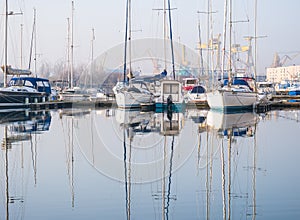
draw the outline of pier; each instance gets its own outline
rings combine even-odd
[[[0,111],[5,111],[15,109],[29,109],[33,110],[48,109],[75,108],[73,107],[80,108],[98,108],[105,107],[109,108],[117,105],[115,99],[108,99],[95,100],[75,101],[49,101],[33,103],[0,103]],[[269,111],[273,109],[292,108],[300,108],[300,96],[279,95],[275,95],[272,100],[260,103],[256,106],[256,111],[261,112]],[[195,103],[187,103],[186,107],[190,109],[209,109],[208,103],[203,103],[199,104]],[[143,111],[151,111],[155,110],[155,103],[150,103],[152,104],[146,103],[148,104],[142,104],[140,108]]]

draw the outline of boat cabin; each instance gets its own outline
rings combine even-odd
[[[39,92],[43,92],[50,96],[51,92],[51,87],[48,79],[35,77],[13,77],[9,82],[9,86],[23,86],[33,88],[37,90]]]
[[[257,89],[258,93],[271,93],[275,94],[275,88],[273,83],[271,82],[257,82]]]
[[[198,84],[198,79],[196,78],[184,78],[183,81],[183,90],[188,91],[192,90],[194,86]]]
[[[173,103],[182,103],[183,99],[183,96],[181,90],[181,84],[179,81],[171,80],[163,80],[165,81],[161,81],[161,85],[162,89],[161,92],[161,96],[163,103],[167,103],[167,101],[170,97]]]

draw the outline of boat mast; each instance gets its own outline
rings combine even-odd
[[[34,7],[34,12],[33,27],[32,32],[31,43],[30,48],[29,63],[28,67],[29,71],[31,67],[31,60],[33,48],[33,44],[34,46],[35,51],[34,54],[34,71],[36,74],[36,10]]]
[[[6,0],[5,3],[5,26],[4,47],[5,48],[4,51],[4,69],[3,67],[4,71],[4,87],[8,86],[7,85],[7,50],[8,50],[7,46],[8,42],[7,43],[8,39],[7,40],[8,36],[8,32],[7,34],[8,30],[8,0]]]
[[[36,10],[34,7],[34,50],[35,48],[34,55],[34,71],[36,75],[37,73],[37,43],[36,32],[37,34],[36,29]]]
[[[8,67],[8,33],[8,16],[11,15],[22,15],[22,12],[16,13],[15,13],[12,11],[8,12],[8,0],[6,0],[5,3],[5,26],[4,43],[4,64],[3,68],[4,78],[4,82],[3,80],[4,87],[7,87],[7,83]]]
[[[91,66],[92,68],[92,63],[94,59],[94,47],[95,35],[94,28],[92,28],[92,32],[91,47]],[[92,89],[93,82],[92,71],[89,73],[91,73],[90,78],[90,86]]]
[[[164,30],[163,28],[164,40],[164,65],[165,65],[164,67],[165,71],[167,68],[167,64],[166,59],[167,61],[166,52],[166,48],[167,32],[167,27],[166,12],[166,0],[164,0],[163,11],[163,24]]]
[[[214,64],[213,60],[214,61],[213,57],[214,57],[213,34],[213,23],[212,18],[213,20],[212,4],[212,0],[209,0],[208,3],[208,30],[209,28],[208,37],[208,52],[210,56],[210,65],[207,69],[211,71],[212,79],[212,85],[214,88],[215,80],[215,74]]]
[[[20,40],[20,67],[22,70],[23,66],[23,24],[21,24],[20,27],[21,27]]]
[[[127,81],[126,78],[126,70],[127,66],[126,68],[127,56],[127,42],[128,38],[127,40],[128,32],[128,15],[129,11],[128,10],[130,2],[129,4],[129,1],[131,0],[127,0],[126,3],[126,10],[125,15],[126,13],[125,26],[125,34],[124,51],[124,59],[123,76],[123,82],[125,83]]]
[[[168,0],[168,4],[169,18],[169,26],[170,36],[171,50],[172,66],[173,78],[175,81],[175,67],[174,54],[173,43],[172,28],[171,15],[171,11],[170,0]]]
[[[70,18],[67,18],[67,73],[68,87],[70,87],[70,78],[71,80],[70,73]]]
[[[257,65],[256,67],[257,63],[257,0],[255,0],[255,25],[254,30],[255,28],[254,33],[255,31],[254,36],[255,36],[254,39],[254,45],[255,43],[254,50],[254,77],[256,80],[257,76]]]
[[[231,49],[232,45],[231,46],[232,42],[232,0],[229,0],[229,65],[228,82],[229,87],[232,83],[232,53]]]
[[[198,25],[198,32],[199,48],[200,63],[199,70],[199,78],[204,76],[204,70],[203,57],[202,48],[201,31],[200,20],[199,18]]]
[[[73,43],[74,29],[74,1],[72,1],[72,6],[71,27],[71,43],[70,47],[71,53],[70,58],[71,58],[70,75],[70,86],[72,90],[73,88],[73,67],[74,55],[73,51],[74,47]]]
[[[224,7],[224,15],[223,32],[223,44],[222,53],[221,70],[221,78],[223,82],[224,76],[225,61],[226,47],[226,40],[227,32],[226,34],[227,26],[227,12],[228,4],[228,0],[225,0]]]
[[[132,71],[131,60],[131,54],[132,56],[131,51],[132,53],[131,48],[131,36],[132,32],[131,21],[131,0],[129,0],[128,3],[129,4],[128,7],[128,42],[129,52],[128,50],[129,54],[129,71],[127,76],[129,77],[127,78],[131,78]]]

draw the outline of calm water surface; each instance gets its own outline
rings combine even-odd
[[[64,109],[64,110],[29,112],[25,111],[0,113],[0,134],[1,140],[0,171],[0,219],[181,219],[300,219],[300,159],[300,110],[274,111],[259,115],[251,113],[225,114],[210,111],[188,110],[184,113],[161,113],[130,111],[114,109]]]

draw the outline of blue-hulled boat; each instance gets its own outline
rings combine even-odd
[[[1,88],[0,91],[0,103],[34,103],[43,102],[47,100],[51,94],[51,87],[48,79],[35,77],[26,76],[23,77],[14,77],[9,81],[8,86],[9,87]]]

